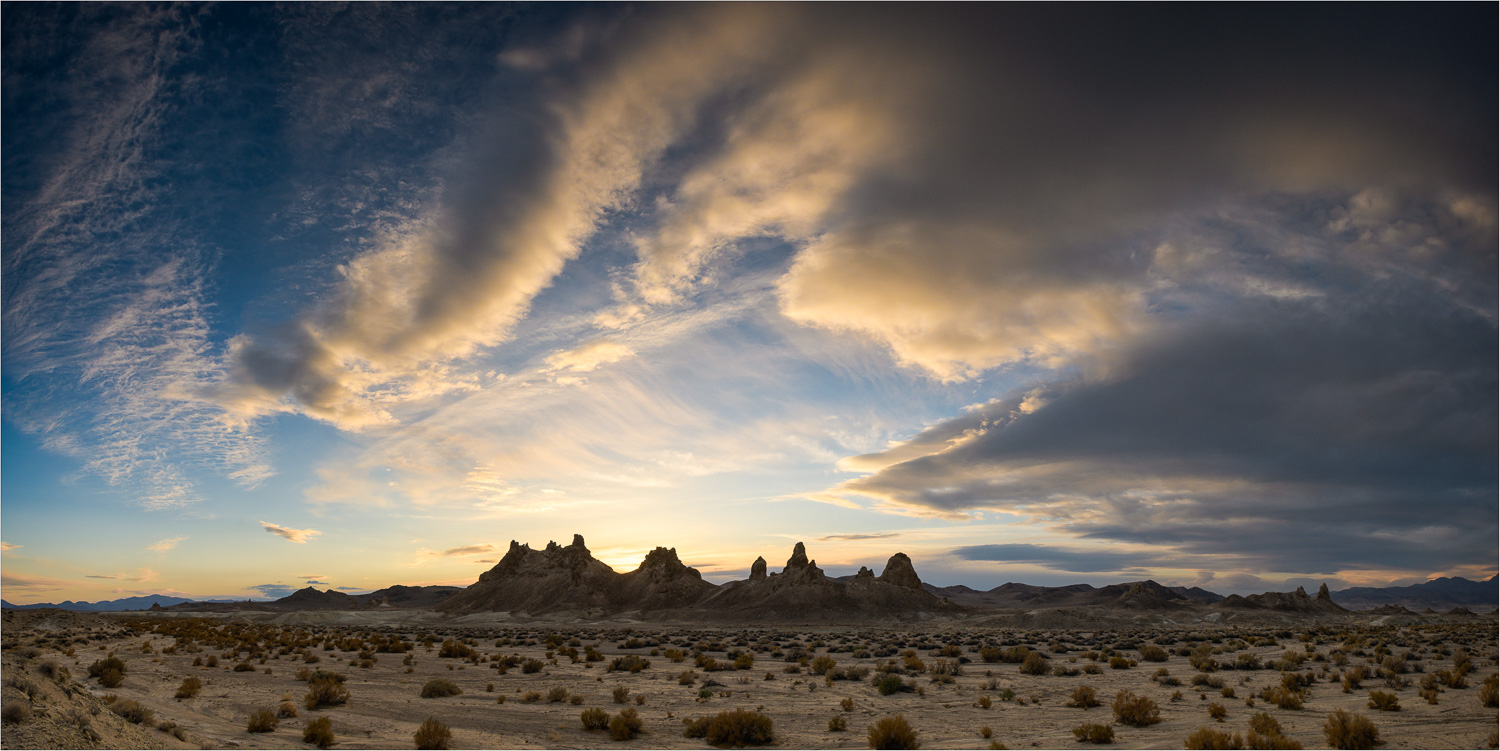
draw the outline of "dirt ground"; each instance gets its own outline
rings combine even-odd
[[[1377,724],[1384,748],[1478,748],[1491,746],[1498,714],[1479,699],[1481,682],[1496,670],[1496,629],[1493,621],[1457,626],[1194,629],[1177,632],[983,629],[788,627],[754,628],[539,626],[476,628],[223,624],[210,620],[133,621],[136,631],[73,644],[74,656],[61,653],[55,632],[38,647],[28,631],[6,628],[7,655],[29,647],[31,662],[55,660],[105,702],[134,700],[185,731],[190,742],[213,748],[309,748],[301,739],[305,722],[330,717],[338,748],[411,748],[418,725],[433,716],[451,728],[454,748],[708,748],[704,739],[683,737],[684,721],[731,709],[753,709],[772,718],[776,742],[781,748],[865,748],[867,726],[886,715],[901,714],[912,725],[923,748],[1085,748],[1071,730],[1085,721],[1113,725],[1115,748],[1183,748],[1186,737],[1201,726],[1243,735],[1254,712],[1267,711],[1280,722],[1284,735],[1308,748],[1328,747],[1321,728],[1330,711],[1357,712]],[[1201,678],[1224,686],[1192,685],[1196,670],[1184,653],[1198,646],[1222,663],[1249,652],[1265,663],[1296,653],[1306,658],[1297,671],[1314,676],[1301,710],[1279,709],[1258,696],[1283,676],[1277,669],[1217,670]],[[301,669],[342,672],[351,698],[343,705],[308,711],[302,703],[309,685],[296,677]],[[643,735],[625,742],[583,727],[579,712],[595,706],[613,713],[634,706],[644,722]],[[1123,689],[1157,702],[1162,722],[1142,728],[1114,722],[1110,701]],[[1465,688],[1444,688],[1432,705],[1418,695],[1422,676],[1452,667],[1456,648],[1465,648],[1472,664]],[[1015,662],[986,662],[979,649],[1003,650],[1020,646],[1041,651],[1050,662],[1046,675],[1026,675]],[[87,677],[89,665],[111,653],[127,662],[123,684],[107,689]],[[256,709],[275,709],[285,700],[298,712],[268,733],[247,733],[247,719]],[[911,690],[882,696],[872,684],[880,667],[893,660]],[[859,680],[831,680],[811,672],[825,655],[836,661],[836,672],[858,667],[870,671]],[[1415,670],[1388,681],[1375,676],[1388,649]],[[249,629],[260,646],[242,651],[212,641],[234,629]],[[695,653],[725,664],[746,653],[754,662],[748,669],[710,671],[695,665]],[[1081,709],[1064,706],[1072,692],[1083,684],[1094,688],[1103,706]],[[423,685],[434,679],[450,679],[463,693],[445,698],[421,698]],[[1336,660],[1369,673],[1360,688],[1344,693]],[[1368,709],[1372,690],[1391,691],[1400,700],[1399,712]],[[439,657],[445,639],[472,642],[475,658]],[[636,655],[651,663],[638,673],[607,670],[616,657]],[[542,661],[540,671],[527,674],[520,664],[501,672],[499,659],[509,656]],[[203,683],[197,697],[178,700],[173,695],[189,675]],[[1155,642],[1170,655],[1163,662],[1144,661],[1139,649]],[[17,748],[23,724],[0,728],[2,745]],[[379,640],[407,641],[411,652],[374,652]],[[1112,669],[1105,648],[1137,665]],[[958,675],[940,675],[939,660],[959,665]],[[617,686],[629,690],[625,706],[611,700]],[[1225,707],[1223,723],[1209,717],[1211,703]],[[284,653],[266,640],[305,644]],[[845,717],[847,731],[829,731],[834,716]],[[587,661],[587,648],[594,647],[603,659]],[[682,651],[682,662],[673,662],[667,649]],[[196,629],[189,641],[170,636]],[[1154,675],[1163,669],[1181,685]],[[569,698],[549,703],[552,690]],[[218,666],[192,665],[214,657]]]

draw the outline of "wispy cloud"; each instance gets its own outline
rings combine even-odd
[[[188,538],[184,536],[165,538],[147,546],[147,550],[159,553],[164,553],[173,549],[181,542]]]
[[[12,544],[7,542],[0,541],[0,552],[9,551],[23,547],[24,546]]]
[[[856,533],[854,534],[842,534],[830,535],[814,538],[818,541],[851,541],[894,538],[902,535],[899,533]]]
[[[309,529],[297,529],[283,526],[263,521],[259,521],[266,531],[284,538],[293,543],[303,544],[322,534],[321,531]]]
[[[153,582],[158,580],[159,574],[155,571],[150,569],[142,568],[133,573],[127,573],[104,575],[86,575],[85,578],[114,580],[134,582]]]
[[[54,591],[77,588],[76,582],[52,578],[10,573],[0,573],[0,585],[9,590],[31,593]]]
[[[473,555],[494,552],[496,548],[490,544],[477,544],[473,545],[452,548],[444,551],[438,555],[447,557]]]

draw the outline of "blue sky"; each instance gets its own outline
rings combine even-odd
[[[4,11],[3,591],[12,603],[155,593],[269,597],[298,588],[470,582],[514,539],[539,544],[582,532],[600,559],[627,571],[654,545],[670,545],[714,582],[743,577],[757,554],[776,562],[800,539],[824,568],[844,574],[903,550],[935,584],[1111,582],[1145,577],[1239,593],[1327,580],[1335,587],[1494,574],[1496,557],[1496,213],[1493,7],[1361,9],[1352,16],[1305,8],[1105,9],[1084,19],[1063,9],[794,6],[228,5],[7,5]]]

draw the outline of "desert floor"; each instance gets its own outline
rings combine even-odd
[[[426,627],[231,626],[207,619],[163,619],[159,629],[196,630],[187,640],[148,631],[153,622],[134,620],[137,632],[72,641],[73,656],[64,655],[57,632],[44,637],[28,659],[58,661],[96,697],[136,700],[186,731],[189,742],[212,748],[304,748],[303,723],[328,716],[339,748],[411,748],[418,725],[431,716],[451,727],[454,748],[708,748],[705,739],[683,737],[683,721],[737,708],[759,711],[773,719],[776,742],[782,748],[865,748],[867,726],[886,715],[904,715],[924,748],[1085,748],[1071,729],[1084,722],[1113,724],[1115,748],[1183,748],[1187,736],[1201,726],[1244,735],[1251,715],[1266,710],[1280,722],[1284,735],[1308,748],[1328,747],[1321,728],[1328,714],[1339,708],[1364,715],[1378,726],[1383,748],[1481,748],[1493,743],[1498,713],[1480,700],[1481,682],[1496,670],[1496,629],[1493,620],[1464,626],[1282,629],[1198,629],[1176,633],[812,627],[745,628],[544,626],[483,629]],[[1315,676],[1302,710],[1280,709],[1257,696],[1262,688],[1280,683],[1279,670],[1219,670],[1206,676],[1225,688],[1191,684],[1198,671],[1181,652],[1200,644],[1222,663],[1248,651],[1269,662],[1292,652],[1307,656],[1299,671]],[[342,672],[351,699],[341,706],[308,711],[302,703],[309,686],[296,675],[302,669]],[[625,742],[582,727],[580,711],[595,706],[614,713],[634,706],[644,723],[643,735]],[[1422,676],[1452,667],[1453,650],[1465,648],[1473,664],[1466,688],[1445,688],[1433,705],[1418,696]],[[1109,702],[1122,689],[1157,701],[1162,721],[1144,728],[1114,723]],[[1019,646],[1044,651],[1051,663],[1047,675],[1025,675],[1015,663],[983,661],[978,649]],[[879,666],[893,660],[901,666],[912,649],[923,670],[899,673],[917,690],[882,696],[871,683]],[[89,665],[111,653],[128,664],[123,684],[107,689],[88,677]],[[285,700],[298,712],[268,733],[247,733],[247,719],[256,709],[275,709]],[[1395,678],[1411,685],[1395,689],[1375,675],[1385,647],[1397,656],[1409,652],[1412,671]],[[815,658],[826,655],[837,661],[836,671],[861,666],[871,672],[861,680],[832,680],[810,673]],[[750,669],[709,671],[695,665],[695,652],[724,664],[736,650],[753,655]],[[948,683],[932,672],[947,645],[956,645],[962,670]],[[263,646],[244,650],[212,643],[228,629],[247,629]],[[1343,692],[1336,657],[1371,674],[1356,691]],[[1083,684],[1093,687],[1103,705],[1086,710],[1065,706],[1071,692]],[[463,693],[445,698],[421,698],[422,687],[431,679],[450,679]],[[477,656],[469,659],[439,657],[444,639],[472,642]],[[1399,697],[1399,712],[1367,708],[1371,690],[1391,691]],[[412,644],[409,653],[359,651],[391,636]],[[630,654],[650,662],[640,673],[607,670],[612,661]],[[499,659],[512,655],[545,663],[539,672],[525,673],[520,665],[501,671]],[[1143,661],[1137,649],[1155,640],[1171,654],[1164,662]],[[197,697],[179,700],[173,695],[189,675],[203,682]],[[1117,656],[1139,660],[1136,666],[1115,670],[1098,650],[1113,647]],[[9,651],[38,643],[13,629],[5,634]],[[286,651],[265,647],[267,637],[306,644]],[[1213,702],[1228,711],[1223,723],[1209,717]],[[1174,686],[1153,677],[1161,668],[1182,684]],[[847,731],[829,731],[834,716],[846,718]],[[611,700],[617,686],[629,690],[625,705]],[[1098,674],[1056,675],[1092,665]],[[603,655],[602,662],[584,660],[590,646]],[[668,658],[667,648],[684,652],[681,663]],[[549,703],[554,688],[569,699]],[[192,665],[216,656],[217,667]]]

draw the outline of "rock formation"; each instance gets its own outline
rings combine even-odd
[[[922,590],[922,583],[915,571],[911,559],[903,553],[898,552],[889,559],[883,572],[877,577],[877,581],[899,587]]]
[[[544,550],[536,551],[513,540],[507,553],[493,568],[481,575],[476,583],[440,603],[438,610],[457,614],[486,611],[508,611],[535,614],[563,611],[576,611],[598,615],[637,611],[670,610],[692,606],[714,589],[714,585],[703,581],[699,572],[682,564],[674,549],[657,548],[649,552],[638,569],[622,575],[594,558],[580,535],[575,535],[571,544],[565,547],[550,541]]]
[[[752,581],[763,580],[767,578],[767,563],[763,557],[757,557],[752,564],[749,579]]]

